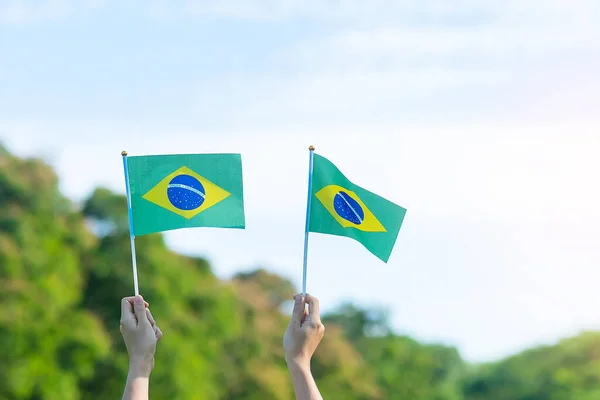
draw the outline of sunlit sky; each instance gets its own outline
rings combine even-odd
[[[166,238],[176,251],[210,258],[218,275],[227,279],[238,270],[261,266],[288,277],[300,287],[307,181],[308,144],[337,165],[352,181],[409,209],[389,264],[384,264],[351,239],[314,234],[310,237],[308,291],[320,298],[325,311],[348,299],[364,306],[389,306],[395,329],[423,341],[455,344],[469,361],[493,360],[535,344],[551,342],[584,329],[600,328],[600,58],[600,2],[593,0],[444,0],[348,0],[342,1],[292,0],[148,1],[86,0],[24,1],[0,0],[0,138],[15,154],[42,156],[57,169],[64,194],[79,202],[100,184],[125,193],[120,150],[133,154],[240,152],[244,163],[246,230],[200,229],[173,231]],[[143,295],[143,268],[140,264],[140,287]]]

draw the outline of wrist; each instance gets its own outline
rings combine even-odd
[[[139,359],[130,359],[129,366],[129,371],[128,375],[132,378],[148,378],[151,373],[153,368],[153,364],[152,360],[143,359],[143,358]]]
[[[288,358],[286,355],[286,362],[291,372],[302,373],[309,373],[311,372],[310,365],[310,359],[298,358]]]

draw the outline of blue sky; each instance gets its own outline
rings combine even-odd
[[[600,99],[600,3],[591,0],[521,1],[348,0],[339,2],[285,0],[183,1],[22,1],[0,0],[0,139],[20,155],[43,155],[58,171],[63,191],[77,202],[100,184],[123,193],[121,149],[134,154],[197,152],[241,152],[243,157],[247,227],[244,231],[205,229],[176,231],[166,235],[171,248],[211,259],[217,275],[227,278],[240,269],[261,265],[300,284],[308,144],[339,166],[352,181],[409,209],[389,264],[383,264],[351,239],[311,235],[308,288],[328,310],[346,299],[390,308],[395,329],[423,340],[454,344],[469,360],[488,360],[600,325],[600,270],[600,188],[595,184],[600,166],[600,115],[597,110]],[[143,269],[140,265],[140,285],[143,293]],[[272,193],[286,193],[285,201]]]

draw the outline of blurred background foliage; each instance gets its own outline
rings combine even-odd
[[[131,276],[126,199],[103,188],[96,189],[82,206],[77,206],[61,195],[54,170],[40,159],[17,158],[0,145],[0,400],[36,400],[115,399],[121,396],[127,369],[127,355],[119,333],[120,298],[131,293]],[[218,280],[205,260],[175,254],[166,247],[161,234],[137,238],[139,270],[145,299],[149,301],[165,335],[157,351],[157,363],[150,382],[153,399],[207,400],[211,399],[276,400],[294,399],[282,352],[282,338],[290,310],[282,309],[297,290],[290,281],[261,269],[239,273],[229,281]],[[386,311],[345,304],[323,318],[328,331],[313,361],[313,370],[325,400],[401,399],[420,400],[600,400],[600,333],[585,333],[552,346],[539,347],[488,365],[468,365],[454,347],[421,343],[391,331]]]

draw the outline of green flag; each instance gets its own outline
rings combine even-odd
[[[132,234],[138,236],[158,232],[183,228],[202,227],[245,228],[241,156],[237,154],[186,154],[184,155],[166,155],[134,156],[126,158],[129,189],[130,189],[133,229]]]
[[[350,182],[334,164],[320,155],[314,154],[312,181],[311,205],[309,221],[309,232],[314,232],[353,238],[359,242],[382,261],[387,262],[394,246],[406,212],[403,208]]]

